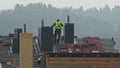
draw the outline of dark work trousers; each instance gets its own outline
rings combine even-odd
[[[56,29],[54,35],[54,43],[56,43],[56,40],[59,45],[59,42],[61,34],[61,30],[60,29]]]

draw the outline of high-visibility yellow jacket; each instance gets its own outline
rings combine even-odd
[[[62,26],[63,26],[60,22],[56,21],[54,25],[54,29],[58,29],[62,30]]]

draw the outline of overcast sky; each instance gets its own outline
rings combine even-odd
[[[47,4],[52,4],[53,6],[61,8],[62,7],[67,7],[71,6],[75,8],[78,8],[82,6],[85,8],[83,9],[89,9],[87,8],[95,7],[99,8],[100,7],[104,7],[106,3],[109,7],[111,7],[112,8],[117,5],[120,5],[120,0],[0,0],[0,10],[5,9],[9,9],[14,7],[16,3],[17,4],[22,4],[26,5],[30,3],[35,3],[44,2],[42,3],[49,5]]]

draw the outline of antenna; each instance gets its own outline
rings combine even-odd
[[[24,24],[24,34],[26,31],[26,24]]]
[[[43,28],[44,24],[44,19],[42,19],[41,21],[41,25]]]
[[[70,17],[71,16],[67,15],[67,23],[70,23]]]

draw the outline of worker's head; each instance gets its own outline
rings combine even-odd
[[[58,18],[57,21],[60,21]]]

